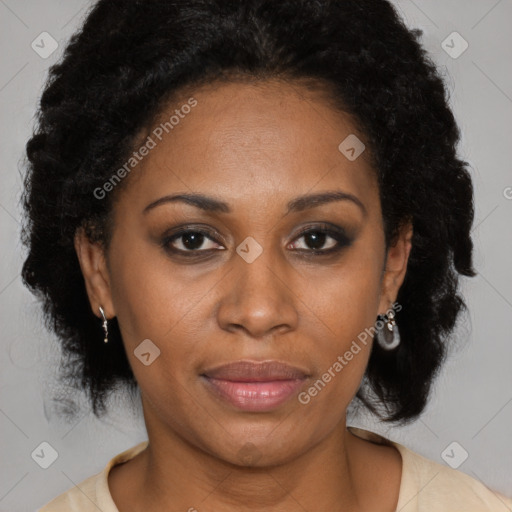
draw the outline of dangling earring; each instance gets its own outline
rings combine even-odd
[[[103,327],[105,334],[104,342],[107,343],[108,341],[108,325],[107,320],[105,316],[104,311],[100,305],[99,310],[103,318]]]
[[[387,315],[378,315],[378,319],[377,323],[383,323],[382,327],[376,326],[376,330],[375,337],[380,347],[385,350],[393,350],[399,345],[401,340],[398,327],[395,320],[395,313],[391,309]]]

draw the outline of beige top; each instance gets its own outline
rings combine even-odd
[[[479,481],[462,472],[430,460],[412,451],[400,444],[389,440],[375,433],[355,427],[347,427],[354,435],[379,444],[387,444],[396,447],[402,456],[402,472],[399,496],[396,512],[512,512],[512,500],[488,488]],[[145,441],[117,455],[109,461],[103,471],[90,477],[79,484],[58,496],[41,508],[36,512],[110,512],[119,512],[108,489],[108,475],[111,467],[129,460],[146,448],[149,441]]]

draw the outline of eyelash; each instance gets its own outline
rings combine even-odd
[[[314,256],[327,256],[341,251],[342,249],[351,245],[352,241],[346,234],[342,228],[334,227],[332,225],[323,223],[316,226],[309,226],[301,230],[291,243],[294,243],[301,238],[310,233],[320,234],[324,234],[333,239],[337,242],[335,246],[325,250],[305,249],[293,249],[296,251],[304,253]],[[210,249],[202,250],[198,249],[192,250],[182,250],[171,247],[172,242],[188,234],[198,234],[202,235],[213,242],[219,244],[214,238],[217,235],[209,230],[199,227],[185,227],[174,233],[170,236],[164,237],[161,244],[164,249],[168,252],[189,258],[194,258],[201,257],[201,253],[211,254],[220,249]]]

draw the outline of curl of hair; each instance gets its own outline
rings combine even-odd
[[[59,336],[67,359],[62,376],[87,391],[95,415],[104,414],[106,397],[118,383],[136,390],[136,383],[125,352],[116,320],[109,321],[110,343],[103,345],[101,321],[91,311],[73,241],[77,229],[83,227],[90,238],[109,247],[112,206],[121,187],[101,201],[92,192],[103,185],[131,154],[136,134],[153,121],[164,104],[181,92],[208,83],[239,80],[258,81],[272,78],[325,89],[333,106],[350,115],[366,139],[378,178],[387,245],[392,244],[400,224],[412,219],[414,233],[406,277],[397,299],[404,309],[396,316],[403,343],[390,354],[374,344],[365,376],[366,382],[355,395],[366,407],[386,421],[406,423],[417,417],[425,407],[433,380],[446,356],[447,343],[458,315],[466,306],[458,291],[458,275],[473,276],[471,229],[474,213],[472,184],[466,163],[458,158],[455,150],[460,136],[441,76],[419,42],[421,31],[408,30],[392,5],[384,0],[199,0],[101,0],[92,7],[81,29],[72,37],[61,60],[51,67],[38,110],[36,128],[26,147],[28,160],[23,203],[27,215],[22,238],[29,250],[21,272],[26,285],[42,299],[48,326]]]

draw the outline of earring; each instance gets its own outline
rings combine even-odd
[[[376,330],[375,337],[380,347],[385,350],[393,350],[399,345],[401,340],[397,324],[396,324],[394,311],[390,310],[388,314],[384,315],[378,315],[378,319],[377,324],[381,324],[380,326],[376,325]]]
[[[105,316],[104,311],[100,305],[99,310],[103,318],[103,327],[105,334],[104,342],[107,343],[108,341],[108,325],[107,320]]]

